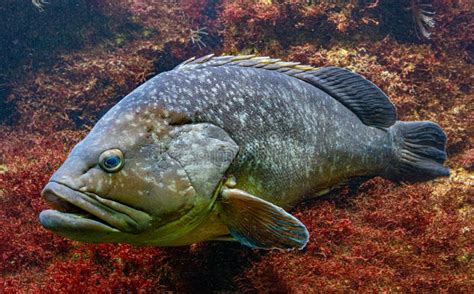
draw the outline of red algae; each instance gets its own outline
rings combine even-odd
[[[299,207],[297,214],[311,231],[311,240],[304,252],[280,253],[271,253],[258,262],[253,264],[240,283],[244,289],[262,290],[271,288],[274,281],[280,281],[279,288],[299,292],[314,288],[318,292],[355,290],[360,291],[395,291],[408,292],[444,290],[466,292],[474,286],[469,280],[473,273],[469,262],[472,257],[472,221],[457,213],[469,199],[456,188],[451,188],[438,194],[427,184],[419,184],[408,186],[399,186],[381,179],[374,179],[364,184],[360,189],[358,194],[345,199],[344,207],[340,207],[341,199],[331,199],[342,195],[333,195],[324,202],[308,203]],[[436,182],[435,187],[444,184]]]
[[[37,136],[17,130],[2,127],[0,152],[4,170],[0,175],[0,186],[1,192],[0,205],[2,212],[0,219],[1,224],[0,235],[0,249],[2,260],[0,267],[1,273],[16,272],[34,266],[42,266],[56,256],[68,252],[70,242],[46,232],[37,225],[37,217],[39,213],[45,206],[38,193],[46,183],[50,175],[61,163],[65,158],[66,152],[70,146],[76,142],[83,132],[69,132],[56,133],[54,137]]]
[[[399,31],[414,30],[405,1],[388,5],[378,1],[365,5],[324,1],[318,3],[302,2],[227,0],[222,1],[190,0],[157,2],[120,0],[116,1],[86,1],[94,15],[101,13],[108,21],[108,36],[98,34],[99,23],[85,26],[90,29],[74,35],[83,46],[73,51],[66,47],[51,51],[47,64],[38,68],[19,61],[8,80],[9,90],[0,105],[9,105],[17,120],[0,124],[0,257],[0,292],[64,293],[87,292],[99,293],[134,292],[151,293],[167,291],[186,292],[288,292],[305,293],[328,292],[472,292],[474,271],[473,263],[474,249],[473,131],[472,44],[474,34],[472,4],[467,1],[432,1],[438,12],[431,38],[423,43],[414,36],[400,37]],[[347,67],[366,76],[385,91],[396,105],[402,120],[434,120],[447,131],[449,160],[452,174],[449,178],[416,184],[396,184],[377,177],[358,186],[344,187],[320,199],[300,204],[293,213],[309,228],[311,238],[305,250],[288,252],[250,250],[234,243],[217,242],[174,248],[158,248],[108,244],[90,245],[67,240],[44,230],[37,221],[38,213],[46,207],[39,194],[49,177],[60,165],[71,149],[106,110],[143,81],[193,55],[200,55],[213,51],[225,53],[252,53],[271,56],[318,66],[333,65]],[[401,21],[394,25],[390,8],[406,12]],[[134,29],[125,29],[120,22],[134,25]],[[199,36],[207,47],[196,41]]]

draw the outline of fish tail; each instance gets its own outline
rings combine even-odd
[[[449,169],[443,165],[447,158],[445,149],[447,139],[446,135],[439,125],[429,121],[407,122],[397,121],[394,125],[389,128],[393,142],[393,152],[395,159],[392,163],[385,176],[391,180],[413,182],[424,181],[443,176],[449,176]]]

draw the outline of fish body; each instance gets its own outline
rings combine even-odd
[[[253,248],[302,248],[308,240],[308,232],[301,222],[286,212],[302,200],[322,194],[337,184],[356,176],[381,176],[395,180],[425,180],[450,173],[442,164],[446,160],[444,132],[435,124],[430,122],[396,122],[396,110],[382,91],[364,78],[347,70],[333,67],[318,69],[268,58],[245,56],[206,57],[188,61],[171,71],[157,75],[126,96],[101,119],[86,138],[75,147],[64,164],[53,176],[42,195],[56,210],[43,211],[39,219],[45,227],[70,238],[91,242],[119,242],[148,245],[171,246],[210,240],[233,239]],[[86,213],[82,215],[71,212],[71,204]]]
[[[280,73],[256,68],[234,67],[229,66],[178,70],[165,73],[149,81],[137,94],[139,103],[149,103],[156,98],[159,107],[164,107],[172,112],[183,113],[195,123],[210,123],[224,130],[235,142],[239,147],[239,152],[227,171],[224,177],[235,176],[238,189],[245,190],[266,200],[288,209],[292,207],[310,192],[324,190],[347,178],[358,175],[377,175],[383,172],[386,158],[390,158],[392,142],[388,132],[362,124],[357,116],[336,100],[321,90],[305,82]]]

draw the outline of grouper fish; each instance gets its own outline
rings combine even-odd
[[[273,249],[302,249],[309,241],[309,233],[304,224],[287,211],[303,200],[319,196],[351,178],[380,176],[396,181],[416,182],[449,175],[449,169],[444,166],[446,135],[438,125],[432,122],[397,122],[396,109],[387,96],[374,84],[358,74],[339,67],[316,68],[266,57],[244,56],[208,56],[197,59],[190,59],[170,71],[159,74],[135,89],[107,112],[84,139],[75,146],[62,166],[54,173],[42,192],[42,196],[51,208],[40,213],[39,220],[45,228],[71,239],[88,242],[106,242],[161,246],[177,246],[212,240],[234,240],[252,248]]]

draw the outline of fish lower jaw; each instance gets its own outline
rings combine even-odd
[[[118,229],[112,227],[89,214],[74,213],[70,213],[52,209],[42,210],[39,216],[40,223],[47,229],[57,232],[63,235],[69,235],[66,233],[71,231],[80,232],[83,234],[97,232],[101,232],[120,233]]]

